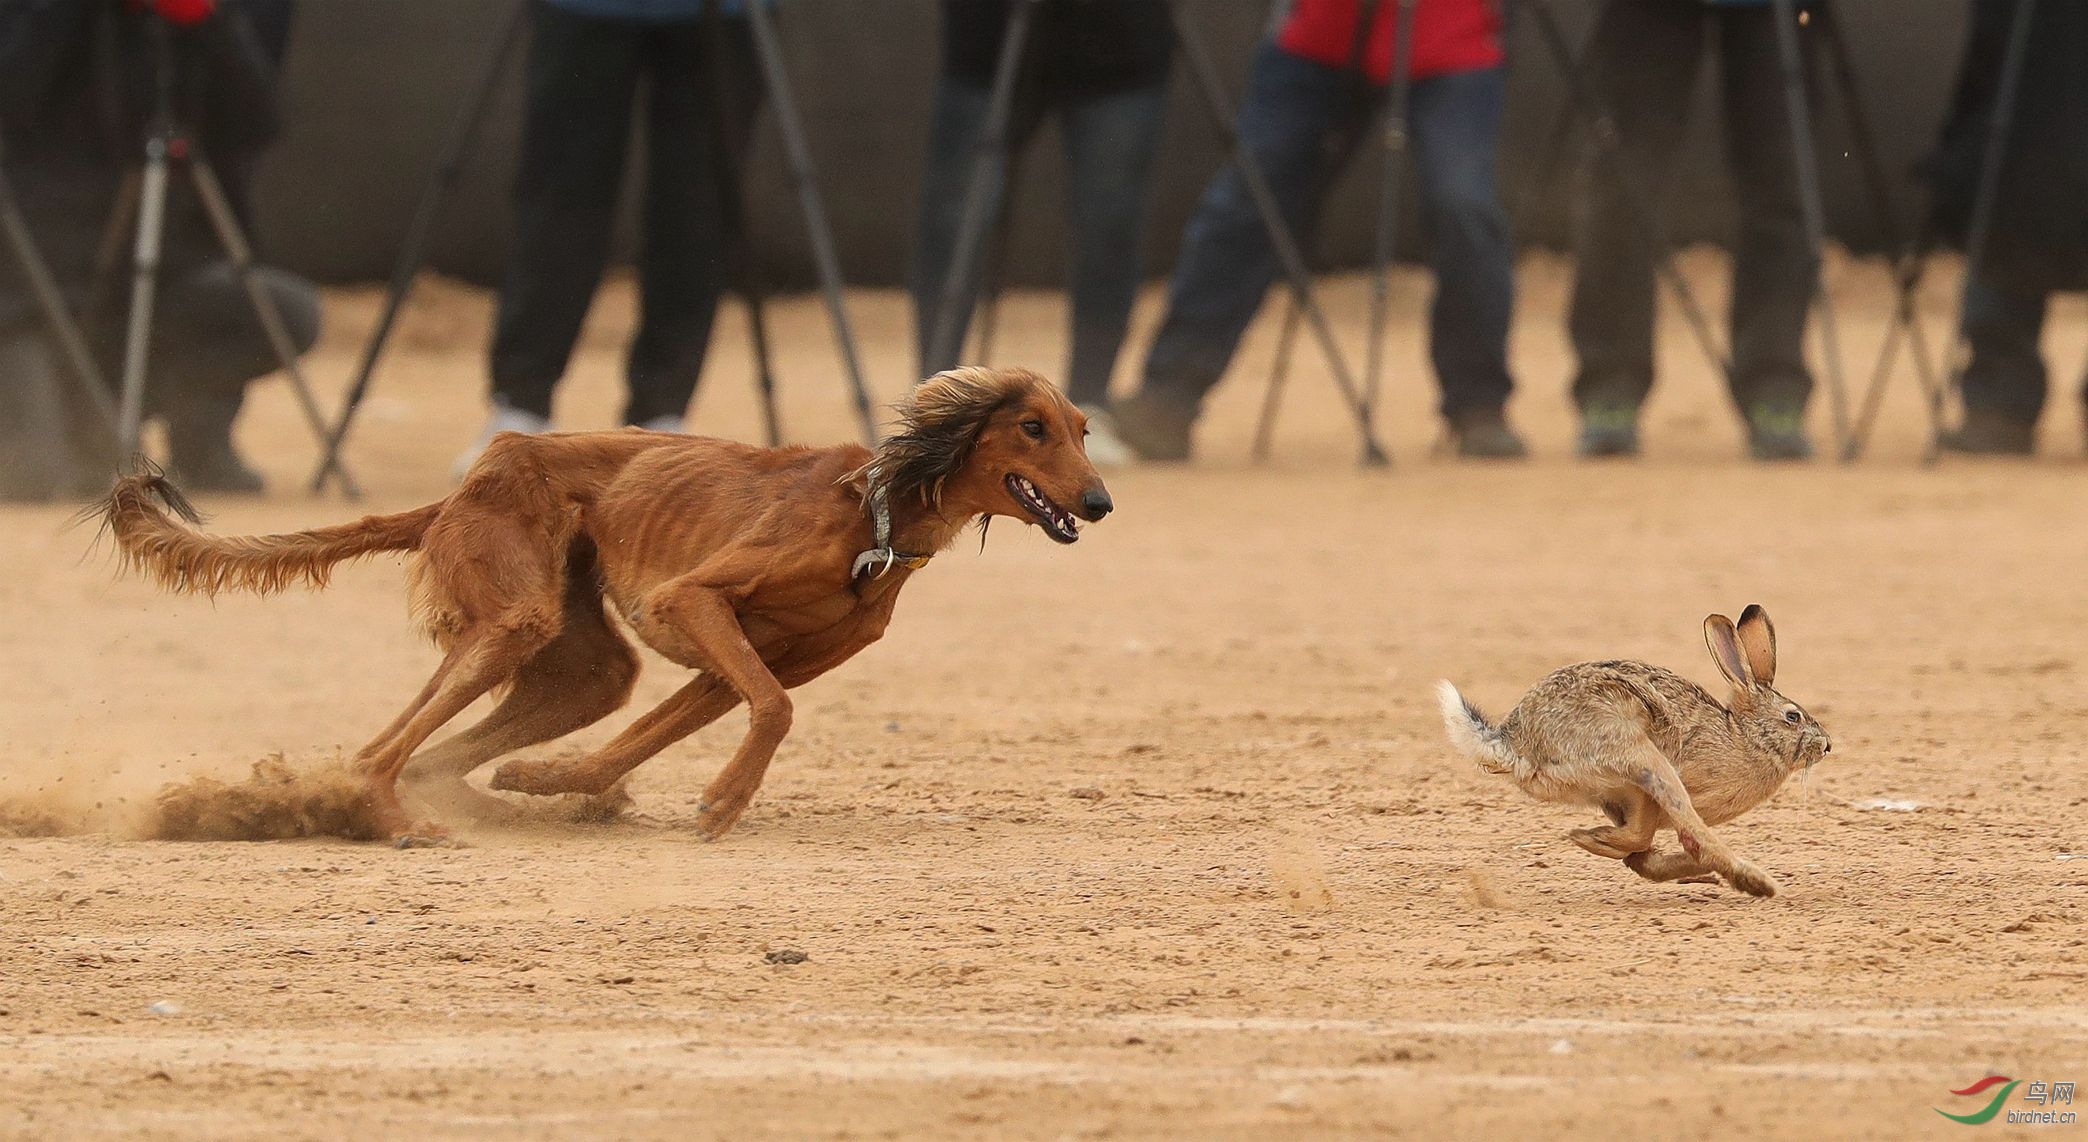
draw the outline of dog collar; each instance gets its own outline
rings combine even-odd
[[[867,574],[873,579],[880,578],[894,567],[916,570],[926,566],[932,560],[930,555],[898,552],[888,547],[864,551],[858,555],[852,567],[851,580],[858,579]]]
[[[873,467],[868,477],[867,500],[872,518],[874,538],[877,546],[858,554],[851,568],[851,583],[868,574],[872,579],[881,578],[895,566],[915,571],[927,565],[932,555],[899,552],[891,546],[891,519],[885,486],[877,479],[878,474]]]

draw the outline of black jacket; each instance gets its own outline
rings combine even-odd
[[[1069,96],[1108,94],[1163,82],[1168,76],[1173,46],[1172,26],[1163,0],[1048,0],[1038,5],[1031,24],[1024,64],[1026,82],[1054,95]],[[942,7],[943,67],[948,76],[981,86],[992,82],[1010,7],[1009,0],[944,0]]]

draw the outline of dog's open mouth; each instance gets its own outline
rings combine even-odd
[[[1068,544],[1075,542],[1079,536],[1078,527],[1074,516],[1056,504],[1030,481],[1024,477],[1011,473],[1005,477],[1006,486],[1015,500],[1020,503],[1055,541]]]

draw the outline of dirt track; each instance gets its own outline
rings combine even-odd
[[[1593,467],[1569,460],[1556,266],[1531,264],[1517,348],[1534,463],[1484,469],[1431,458],[1418,344],[1397,344],[1391,474],[1359,474],[1322,372],[1303,371],[1270,468],[1243,459],[1275,322],[1265,321],[1214,416],[1204,467],[1113,475],[1120,512],[1069,550],[1003,526],[982,554],[965,542],[915,581],[886,641],[800,694],[797,723],[758,802],[724,844],[693,839],[694,798],[744,725],[736,716],[639,771],[633,820],[469,831],[472,848],[405,851],[333,841],[193,845],[93,837],[0,840],[0,1134],[276,1137],[364,1132],[450,1136],[1362,1135],[1900,1137],[1961,1129],[1930,1111],[1977,1109],[1946,1093],[1989,1073],[2056,1082],[2088,1079],[2088,857],[2088,661],[2087,484],[2072,400],[2057,401],[2042,462],[1913,467],[1921,418],[1903,376],[1870,462],[1765,470],[1734,461],[1738,434],[1675,322],[1645,462]],[[9,748],[0,797],[116,817],[164,781],[349,750],[391,717],[435,661],[408,626],[395,564],[350,569],[326,596],[174,601],[112,576],[60,508],[0,508],[1,729]],[[1444,675],[1496,710],[1553,665],[1593,656],[1642,656],[1710,682],[1697,621],[1753,600],[1771,608],[1783,639],[1782,685],[1835,731],[1835,751],[1812,780],[1721,831],[1784,886],[1770,902],[1711,886],[1650,886],[1564,842],[1575,813],[1536,805],[1448,753],[1429,688]],[[451,291],[412,319],[351,457],[383,510],[430,500],[480,415],[482,302]],[[282,390],[271,386],[242,431],[284,495],[209,505],[226,531],[288,530],[352,510],[292,494],[311,453]],[[787,425],[803,440],[849,431],[818,309],[799,301],[780,314]],[[562,413],[571,426],[607,425],[616,402],[620,331],[605,305]],[[736,323],[697,412],[718,433],[754,434]],[[856,309],[884,395],[905,375],[898,299],[866,294]],[[1013,298],[1003,359],[1058,366],[1054,300]],[[341,298],[314,373],[336,388],[372,309],[364,294]],[[1865,293],[1843,313],[1855,363],[1868,366],[1880,299]],[[2055,317],[2060,376],[2080,357],[2081,312]],[[664,697],[677,674],[651,659],[635,706]],[[1346,281],[1332,301],[1353,337],[1364,291]]]

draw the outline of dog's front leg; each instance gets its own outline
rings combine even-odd
[[[731,600],[720,590],[687,576],[662,586],[647,602],[646,611],[654,622],[669,625],[701,651],[716,674],[724,678],[749,704],[749,731],[730,762],[706,789],[699,810],[698,828],[706,839],[717,840],[733,827],[759,788],[774,752],[791,727],[794,708],[784,686],[769,669],[742,629]]]

